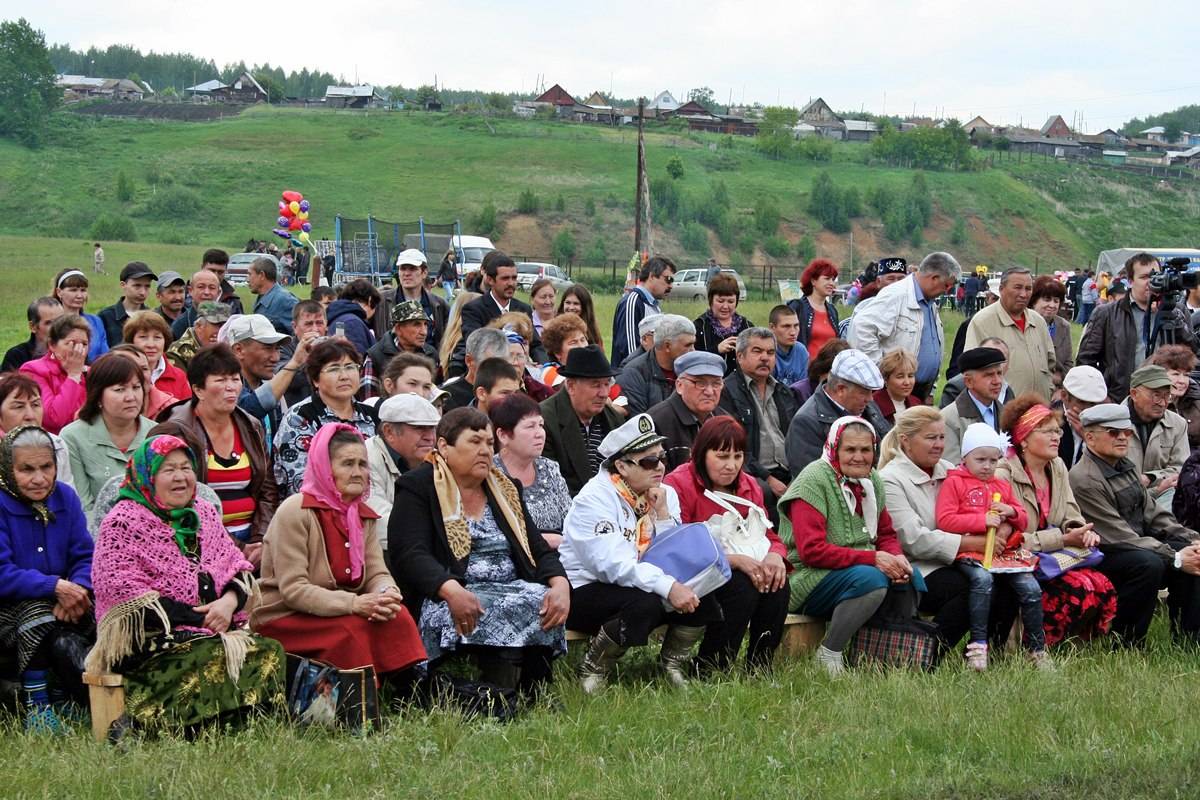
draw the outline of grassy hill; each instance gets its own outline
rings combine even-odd
[[[631,248],[635,139],[633,130],[434,114],[393,114],[258,108],[212,123],[110,118],[67,112],[57,114],[50,146],[34,151],[0,141],[0,234],[87,239],[97,215],[118,215],[133,220],[138,241],[236,247],[250,237],[269,237],[280,189],[295,187],[311,199],[317,235],[330,236],[333,214],[391,220],[462,220],[467,233],[485,204],[494,204],[500,218],[499,246],[530,257],[549,256],[555,233],[570,228],[582,253],[625,260]],[[971,173],[926,173],[935,212],[919,243],[887,241],[881,221],[870,212],[853,222],[853,260],[857,265],[884,253],[917,256],[935,247],[950,249],[968,263],[1039,265],[1043,269],[1092,262],[1098,249],[1129,244],[1189,245],[1200,205],[1194,184],[1167,186],[1112,170],[1037,161],[1000,162],[993,168]],[[839,187],[891,186],[899,191],[911,183],[913,171],[867,165],[864,145],[838,144],[831,163],[768,160],[754,151],[750,140],[658,130],[648,135],[647,154],[651,177],[664,176],[666,161],[677,156],[684,167],[680,190],[701,196],[718,180],[726,185],[739,232],[749,230],[755,201],[768,196],[782,214],[781,237],[793,246],[806,233],[814,237],[818,253],[844,263],[850,258],[850,237],[826,233],[804,212],[813,178],[826,169]],[[760,246],[751,255],[730,251],[710,232],[708,247],[685,253],[675,228],[655,226],[655,248],[695,260],[710,252],[725,263],[796,263],[795,251],[769,260]],[[519,194],[527,189],[539,196],[539,215],[515,214]],[[130,182],[130,199],[118,200],[118,175]],[[951,243],[958,220],[966,240]]]

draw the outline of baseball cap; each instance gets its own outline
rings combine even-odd
[[[413,300],[405,300],[393,305],[391,312],[391,321],[393,325],[415,321],[428,322],[420,302]]]
[[[1130,388],[1143,386],[1150,389],[1158,389],[1170,387],[1172,383],[1168,371],[1160,365],[1151,364],[1143,366],[1132,373],[1130,380]]]
[[[265,344],[277,344],[291,337],[277,332],[267,317],[259,314],[232,316],[226,324],[225,339],[231,345],[243,341],[252,340]]]
[[[228,321],[231,315],[231,308],[229,304],[209,301],[198,304],[196,308],[195,317],[197,321],[203,321],[212,324],[223,324]]]
[[[395,264],[396,267],[407,265],[416,266],[427,266],[427,259],[423,252],[414,248],[410,248],[401,252],[397,257]]]
[[[378,406],[378,417],[381,422],[398,423],[407,424],[420,427],[436,427],[440,421],[440,415],[436,407],[429,401],[415,393],[402,393],[387,398]]]
[[[177,271],[166,271],[157,276],[158,289],[161,289],[169,287],[177,283],[181,285],[187,284],[185,280]]]
[[[123,282],[140,278],[147,277],[153,280],[158,278],[146,263],[135,261],[127,264],[121,271],[119,275],[119,280]]]
[[[1074,367],[1067,372],[1063,381],[1063,388],[1072,396],[1082,401],[1090,403],[1102,403],[1106,401],[1108,396],[1107,388],[1102,373],[1094,367],[1081,365]]]

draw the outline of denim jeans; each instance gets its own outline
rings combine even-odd
[[[997,580],[1006,582],[1018,601],[1024,631],[1023,642],[1028,650],[1035,652],[1045,648],[1045,638],[1043,624],[1042,591],[1032,573],[1010,573],[994,575],[983,568],[981,564],[971,561],[961,561],[956,564],[969,581],[970,642],[986,642],[988,638],[988,621],[990,613],[993,582]]]

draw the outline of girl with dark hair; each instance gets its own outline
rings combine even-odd
[[[67,314],[76,314],[84,318],[90,328],[91,334],[87,362],[91,363],[107,352],[112,343],[108,342],[104,324],[97,315],[86,313],[84,309],[88,300],[89,279],[81,270],[67,268],[59,272],[55,277],[51,295],[60,301]]]
[[[765,514],[763,493],[757,481],[744,470],[747,452],[747,430],[733,417],[712,417],[701,426],[692,447],[691,460],[672,471],[662,482],[677,490],[683,523],[706,522],[719,533],[733,572],[731,580],[714,593],[723,610],[724,620],[708,624],[699,652],[701,666],[726,671],[735,660],[748,628],[751,633],[745,661],[749,669],[768,667],[781,639],[788,610],[787,551]]]
[[[604,350],[604,343],[596,320],[595,307],[593,299],[588,289],[581,284],[576,283],[567,288],[563,293],[557,308],[557,314],[572,313],[579,315],[587,327],[588,344],[595,344]]]
[[[48,334],[48,349],[43,356],[21,365],[18,371],[34,379],[39,387],[44,409],[44,429],[57,435],[74,418],[84,401],[86,390],[86,362],[91,331],[85,320],[74,314],[64,314],[51,324]]]

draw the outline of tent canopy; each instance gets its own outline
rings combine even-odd
[[[1165,263],[1168,259],[1176,257],[1187,257],[1195,264],[1200,264],[1200,250],[1189,248],[1120,248],[1103,251],[1099,254],[1095,269],[1098,273],[1102,271],[1114,275],[1122,269],[1125,263],[1130,257],[1143,252],[1153,255]]]

